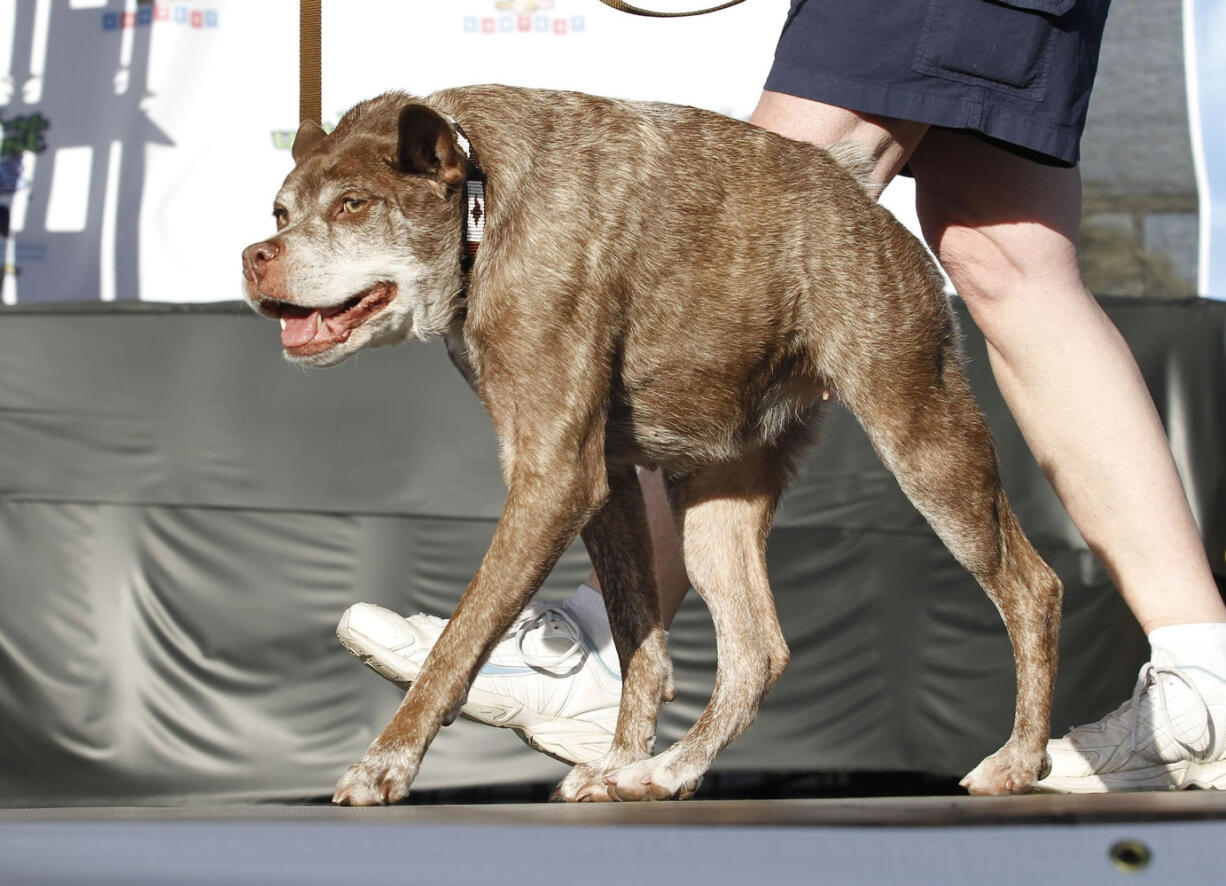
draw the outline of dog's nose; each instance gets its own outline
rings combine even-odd
[[[281,247],[270,241],[266,241],[249,245],[243,252],[244,275],[249,281],[256,282],[263,278],[267,268],[267,264],[275,258],[281,251]]]

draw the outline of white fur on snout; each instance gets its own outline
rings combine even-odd
[[[278,260],[285,261],[285,300],[304,307],[325,309],[338,305],[381,282],[391,282],[410,288],[417,286],[426,276],[426,266],[407,251],[396,255],[365,238],[312,229],[325,227],[318,225],[286,230],[281,237],[285,250]]]

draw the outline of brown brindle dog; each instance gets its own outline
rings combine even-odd
[[[648,799],[690,796],[717,753],[746,729],[790,658],[768,587],[764,551],[775,507],[828,391],[850,407],[903,490],[1000,609],[1013,645],[1018,676],[1013,735],[962,782],[973,793],[1027,792],[1044,769],[1062,586],[1019,529],[1000,484],[992,440],[960,367],[957,337],[936,268],[921,246],[870,194],[864,163],[850,150],[828,152],[696,109],[490,86],[446,90],[423,100],[393,93],[359,104],[327,136],[310,122],[298,131],[292,170],[275,201],[278,234],[243,251],[247,297],[259,313],[282,320],[282,346],[288,359],[313,366],[333,365],[364,347],[439,336],[494,420],[509,494],[488,553],[390,725],[340,780],[333,802],[361,806],[405,798],[426,748],[440,727],[454,717],[483,658],[513,622],[576,534],[582,533],[604,591],[625,681],[616,733],[606,757],[576,766],[557,789],[566,800]],[[711,610],[720,654],[714,691],[704,715],[674,746],[650,757],[658,705],[673,693],[635,465],[659,466],[667,483],[691,580]],[[464,260],[465,181],[480,177],[487,195],[485,237],[470,268]]]

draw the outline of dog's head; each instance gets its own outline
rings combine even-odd
[[[461,288],[462,186],[470,167],[450,119],[402,94],[387,94],[349,110],[330,135],[309,120],[300,126],[292,151],[295,164],[273,203],[277,234],[243,250],[245,296],[258,313],[280,321],[283,352],[289,360],[317,366],[334,365],[364,347],[396,343],[413,336],[424,340],[448,332],[456,312]]]

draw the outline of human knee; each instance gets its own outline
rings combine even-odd
[[[1010,298],[1024,289],[1026,269],[1024,262],[1018,260],[986,231],[972,226],[950,225],[941,229],[935,234],[925,231],[930,246],[958,294],[972,307],[979,303]]]
[[[1014,222],[992,226],[946,225],[934,230],[925,226],[925,234],[937,258],[977,324],[988,334],[998,324],[1011,322],[1017,311],[1042,310],[1044,305],[1083,291],[1074,245],[1036,223]]]

